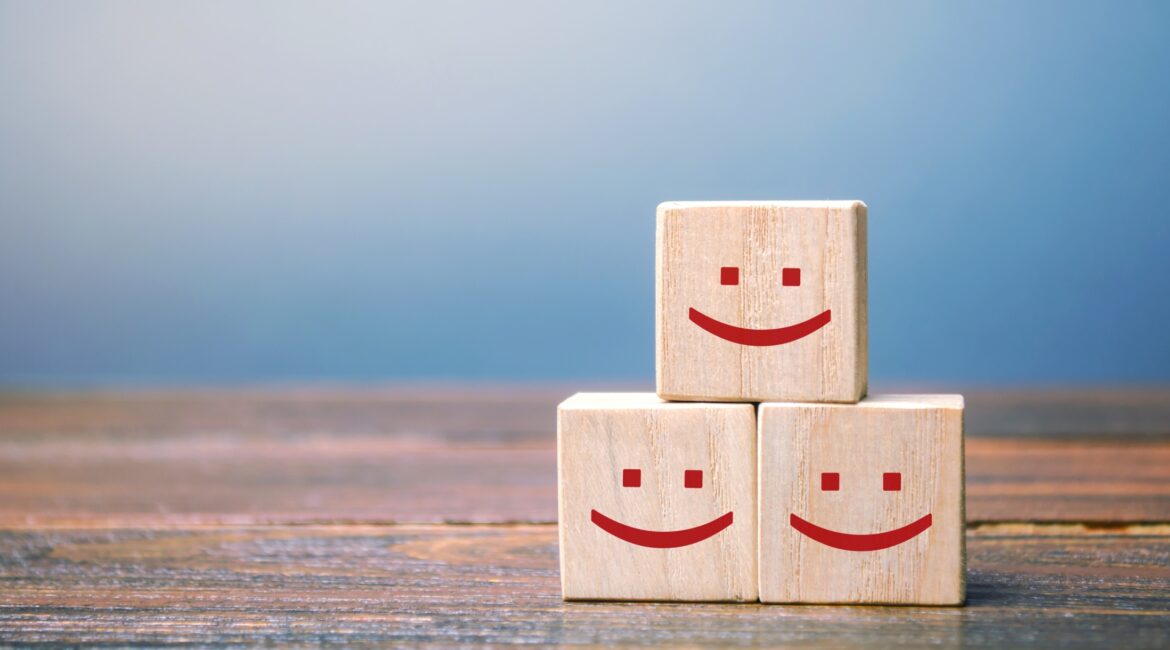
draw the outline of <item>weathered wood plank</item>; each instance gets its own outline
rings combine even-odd
[[[192,436],[215,435],[280,440],[318,434],[334,437],[378,435],[475,442],[530,442],[544,440],[555,428],[556,404],[577,391],[573,388],[404,387],[380,389],[343,389],[135,390],[45,393],[0,391],[0,440],[38,440],[44,438],[119,442],[167,439],[187,440]]]
[[[1101,522],[1170,521],[1170,442],[1139,442],[1123,443],[1044,440],[972,439],[967,441],[967,521],[1082,521]]]
[[[571,391],[533,390],[392,389],[343,391],[157,391],[73,394],[10,394],[0,397],[0,522],[96,521],[134,523],[164,522],[445,521],[551,521],[555,519],[555,403]]]
[[[0,522],[196,523],[379,522],[548,522],[556,520],[554,446],[476,445],[397,439],[381,436],[316,436],[280,441],[227,438],[211,434],[198,444],[163,440],[119,443],[0,442]],[[1068,443],[974,439],[967,444],[967,512],[969,521],[1170,521],[1170,443]]]
[[[1120,388],[1098,389],[965,391],[967,400],[967,434],[976,437],[1046,438],[1119,441],[1124,440],[1170,440],[1170,388],[1156,388]]]
[[[576,392],[588,390],[652,390],[652,386],[563,385],[548,387],[409,387],[324,389],[134,390],[45,393],[0,391],[0,438],[42,435],[144,437],[213,432],[230,432],[279,436],[327,431],[332,434],[424,434],[454,440],[540,441],[550,433],[557,403]],[[909,389],[879,385],[872,386],[870,393],[925,392],[963,393],[967,407],[965,430],[969,437],[1079,438],[1112,440],[1153,439],[1170,440],[1170,388],[1051,390],[966,390],[953,386],[915,386]]]
[[[555,405],[569,390],[402,390],[201,392],[197,391],[53,395],[0,394],[0,523],[123,523],[486,522],[550,522],[555,520]],[[1158,435],[1170,392],[1147,391],[1130,394],[1029,394],[1025,397],[977,393],[968,396],[967,491],[969,521],[1170,521],[1170,435]],[[1093,437],[1079,422],[1091,422],[1103,433]],[[1079,420],[1066,420],[1064,408],[1073,409]],[[999,431],[1014,431],[1018,438],[1004,437]]]
[[[1165,526],[1150,528],[1156,535],[1043,536],[1044,529],[1026,528],[1020,537],[1011,528],[979,527],[970,535],[969,600],[966,608],[567,603],[560,601],[555,526],[312,526],[304,527],[195,527],[168,529],[9,529],[0,531],[0,643],[237,643],[250,642],[433,643],[510,642],[576,644],[775,644],[1008,646],[1029,645],[1163,647],[1170,642],[1170,540]]]

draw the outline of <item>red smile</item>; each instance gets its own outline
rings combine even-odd
[[[815,541],[837,549],[851,551],[872,551],[886,549],[902,543],[916,536],[930,527],[932,523],[932,515],[928,513],[921,518],[907,525],[897,529],[880,533],[868,534],[850,534],[833,531],[813,524],[791,513],[790,524],[794,529]]]
[[[805,321],[794,325],[772,329],[753,329],[740,327],[721,322],[706,315],[694,308],[689,309],[689,319],[704,330],[718,337],[734,343],[752,346],[773,346],[788,343],[809,335],[828,324],[831,319],[831,310],[827,310]]]
[[[694,544],[709,538],[725,529],[733,523],[733,513],[729,512],[705,524],[688,529],[673,531],[651,531],[633,527],[623,524],[607,517],[596,510],[591,510],[591,521],[601,529],[616,537],[632,544],[653,548],[675,548]]]

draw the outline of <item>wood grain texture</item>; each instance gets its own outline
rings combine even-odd
[[[1125,443],[974,439],[967,440],[967,520],[977,522],[1014,521],[1059,522],[1170,522],[1170,442],[1135,442]]]
[[[658,206],[656,246],[656,369],[658,395],[671,400],[757,402],[772,401],[855,402],[865,393],[868,373],[867,331],[866,206],[861,201],[764,202],[667,202]],[[821,317],[830,320],[798,339],[778,344],[746,345],[717,335],[696,323],[708,318],[739,328],[770,330],[795,326]],[[799,286],[785,281],[783,269],[799,269]],[[736,282],[730,286],[722,281],[721,268],[735,269]]]
[[[465,644],[496,643],[619,645],[778,645],[999,647],[1029,645],[1073,647],[1165,647],[1170,641],[1170,536],[1004,534],[989,529],[970,535],[969,599],[965,608],[791,606],[736,604],[565,603],[560,599],[555,526],[393,526],[199,527],[160,529],[0,529],[0,643],[208,644],[223,643]]]
[[[573,391],[565,389],[431,389],[425,390],[379,389],[356,390],[138,391],[49,395],[0,393],[0,524],[110,524],[415,522],[554,522],[556,518],[555,406]],[[1140,391],[1062,392],[966,392],[968,521],[1170,522],[1170,391],[1149,389]]]
[[[956,395],[874,395],[850,405],[777,403],[759,405],[760,598],[764,602],[797,603],[863,603],[955,605],[963,602],[965,566],[963,502],[963,399]],[[851,547],[858,539],[836,540],[832,534],[878,535],[921,522],[929,526],[907,537],[876,548]],[[897,490],[887,489],[884,474],[895,473],[898,478]]]
[[[566,599],[689,601],[755,601],[757,597],[756,562],[756,423],[754,406],[747,404],[664,403],[652,393],[593,394],[582,393],[567,400],[558,407],[559,521],[563,594]],[[711,527],[700,539],[678,539],[695,527]],[[696,481],[687,486],[686,472],[695,472]],[[637,473],[626,481],[626,470]],[[629,536],[627,526],[639,529]]]
[[[966,390],[968,409],[967,435],[977,437],[1006,437],[1020,439],[1044,439],[1094,441],[1105,442],[1170,440],[1170,389],[1153,387],[1070,389],[1058,390],[1019,389],[1007,391]]]
[[[556,389],[444,389],[175,391],[152,391],[50,395],[14,394],[0,396],[0,522],[190,523],[555,521],[555,405],[572,391]]]

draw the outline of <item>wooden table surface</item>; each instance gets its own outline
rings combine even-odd
[[[0,643],[206,644],[260,642],[456,645],[474,643],[742,645],[750,644],[1031,645],[1162,647],[1170,646],[1170,390],[967,393],[967,483],[969,604],[961,608],[565,603],[559,597],[555,516],[555,404],[572,391],[549,389],[433,389],[0,393]]]

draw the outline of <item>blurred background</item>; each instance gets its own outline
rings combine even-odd
[[[1164,206],[1170,165],[1170,3],[939,3],[429,2],[406,3],[0,2],[0,385],[34,387],[277,382],[484,381],[653,381],[653,229],[657,202],[692,199],[859,198],[869,204],[871,363],[873,381],[993,385],[1143,383],[1170,382],[1170,219]]]

